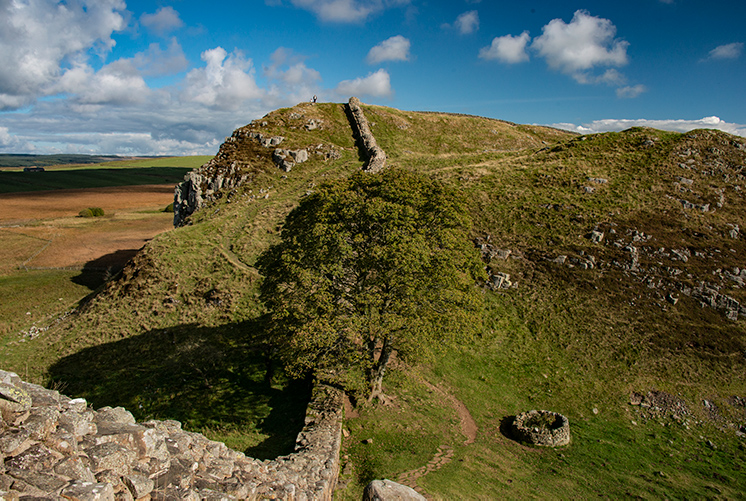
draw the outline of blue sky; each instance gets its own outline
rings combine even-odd
[[[188,0],[156,1],[124,0],[0,0],[0,153],[80,153],[132,155],[213,154],[231,131],[274,109],[318,97],[320,101],[346,102],[352,94],[366,102],[403,109],[467,113],[522,123],[551,125],[585,133],[619,130],[638,125],[681,131],[708,126],[746,137],[746,27],[746,2],[739,0],[514,1],[472,0],[256,0],[199,2]]]

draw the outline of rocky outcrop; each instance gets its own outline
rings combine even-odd
[[[95,412],[84,399],[72,399],[57,392],[24,382],[14,373],[0,371],[0,459],[0,500],[25,499],[123,500],[150,499],[198,500],[263,499],[330,500],[338,477],[343,405],[341,391],[317,384],[306,414],[305,426],[297,438],[295,453],[272,460],[262,461],[248,457],[200,434],[184,431],[178,421],[148,421],[137,424],[131,413],[122,408],[104,407]]]
[[[241,167],[237,162],[233,162],[226,167],[222,166],[216,157],[198,169],[193,170],[186,174],[183,182],[176,186],[174,196],[174,226],[176,227],[184,225],[188,216],[214,199],[216,193],[225,188],[234,188],[246,181],[250,176],[242,171]]]
[[[285,172],[290,172],[292,168],[298,163],[302,163],[308,161],[308,152],[306,149],[290,150],[278,148],[274,150],[272,157],[273,161],[279,168]]]
[[[379,172],[385,168],[387,158],[383,149],[379,147],[371,131],[367,120],[363,112],[359,99],[355,97],[350,97],[348,105],[348,110],[353,123],[353,127],[356,131],[362,148],[368,159],[364,167],[364,171],[375,172]]]

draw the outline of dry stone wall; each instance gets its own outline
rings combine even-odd
[[[295,453],[272,460],[262,461],[248,457],[200,434],[184,431],[178,421],[148,421],[137,424],[131,413],[120,407],[93,410],[84,399],[72,399],[55,391],[22,381],[16,374],[0,370],[0,500],[32,499],[111,500],[204,500],[260,499],[330,500],[338,478],[343,406],[341,391],[322,385],[316,386],[306,414],[305,426],[297,438]]]
[[[363,169],[370,172],[379,172],[385,168],[387,158],[383,149],[379,147],[371,131],[367,120],[363,112],[359,99],[355,97],[351,97],[348,104],[348,108],[354,127],[357,131],[363,149],[368,157],[368,160]]]

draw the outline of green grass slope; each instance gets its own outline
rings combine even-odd
[[[361,408],[348,421],[339,499],[359,499],[363,485],[375,477],[414,482],[434,499],[615,498],[739,498],[746,487],[744,439],[738,436],[746,422],[746,335],[742,320],[731,320],[744,298],[744,189],[745,140],[719,132],[702,130],[679,135],[645,128],[583,137],[552,129],[459,115],[408,112],[375,106],[363,106],[373,132],[392,164],[420,171],[454,184],[468,196],[476,224],[473,236],[491,272],[509,274],[513,287],[485,292],[488,307],[484,334],[477,343],[441,353],[423,367],[399,366],[384,384],[392,406]],[[310,160],[284,173],[271,164],[271,152],[245,140],[223,147],[217,157],[227,165],[237,161],[252,179],[191,216],[191,224],[158,237],[112,282],[82,306],[71,321],[31,340],[12,339],[2,347],[16,371],[101,405],[124,405],[140,418],[174,418],[259,458],[289,450],[308,388],[287,381],[281,374],[268,381],[257,293],[260,277],[253,266],[258,255],[276,240],[286,214],[318,183],[357,171],[363,164],[341,104],[318,104],[278,110],[242,129],[286,137],[281,148],[310,148]],[[570,419],[573,444],[557,450],[528,447],[508,438],[505,427],[512,415],[535,408],[561,412]],[[466,440],[455,401],[463,403],[475,422],[477,436]],[[643,405],[631,405],[635,393],[648,396]],[[322,126],[307,131],[311,118]]]

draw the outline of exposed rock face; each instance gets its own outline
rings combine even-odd
[[[280,140],[274,138],[266,139],[261,134],[251,137],[238,128],[221,146],[216,156],[199,168],[191,171],[185,175],[183,182],[176,186],[174,196],[174,227],[183,226],[190,215],[217,197],[220,190],[238,187],[252,177],[252,171],[242,162],[236,160],[236,152],[240,144],[251,138],[258,148],[263,142],[279,144]]]
[[[277,135],[263,134],[257,130],[270,125],[267,121],[255,121],[248,125],[235,130],[220,147],[216,156],[207,163],[187,174],[182,182],[175,188],[174,199],[174,226],[178,227],[187,224],[189,216],[207,204],[218,199],[225,193],[251,181],[257,172],[275,166],[288,173],[298,164],[308,161],[311,155],[323,157],[324,160],[337,159],[340,155],[333,145],[320,144],[292,150],[277,147],[285,141],[285,137]],[[385,167],[386,156],[383,150],[377,145],[360,105],[360,101],[353,97],[350,101],[351,126],[358,135],[368,160],[363,168],[368,171],[377,172]],[[301,127],[309,132],[324,129],[324,120],[311,118]],[[287,115],[286,119],[299,120],[305,116],[301,113],[294,112]],[[281,119],[280,123],[286,123],[285,119]]]
[[[282,170],[286,172],[290,172],[292,168],[298,163],[302,163],[308,161],[308,153],[307,149],[289,150],[279,148],[274,150],[272,158],[275,164]]]
[[[136,423],[132,415],[122,407],[91,410],[84,399],[71,399],[54,391],[21,381],[16,374],[0,371],[2,414],[0,440],[0,499],[18,499],[22,497],[87,500],[182,499],[198,500],[263,499],[330,500],[338,475],[343,406],[341,391],[318,385],[307,410],[305,427],[298,436],[295,453],[272,460],[260,461],[228,448],[222,443],[209,440],[201,434],[184,431],[178,421],[151,421]]]
[[[375,480],[366,486],[363,495],[363,501],[425,501],[426,498],[410,487],[385,479],[383,480]]]
[[[510,275],[502,272],[498,272],[489,276],[488,280],[487,285],[491,290],[508,289],[513,285],[510,279]]]
[[[387,158],[385,152],[378,145],[371,131],[367,120],[360,105],[362,104],[357,97],[351,97],[348,104],[348,108],[363,147],[369,159],[363,169],[370,172],[378,172],[385,168]]]
[[[191,171],[185,175],[184,182],[176,186],[174,197],[174,227],[182,226],[185,222],[187,217],[213,199],[214,195],[221,189],[237,187],[247,179],[249,175],[244,175],[236,162],[231,163],[227,168],[221,166],[217,160],[213,159],[198,169]]]
[[[258,169],[272,165],[273,159],[272,151],[282,151],[289,152],[282,156],[282,160],[291,155],[287,169],[281,162],[273,161],[284,170],[289,171],[292,166],[303,161],[296,158],[308,157],[306,149],[291,151],[274,149],[286,139],[281,136],[266,136],[258,132],[243,128],[239,128],[222,144],[216,156],[207,163],[187,174],[182,182],[175,188],[174,199],[174,227],[183,226],[191,214],[220,197],[221,192],[236,188],[252,179]]]

